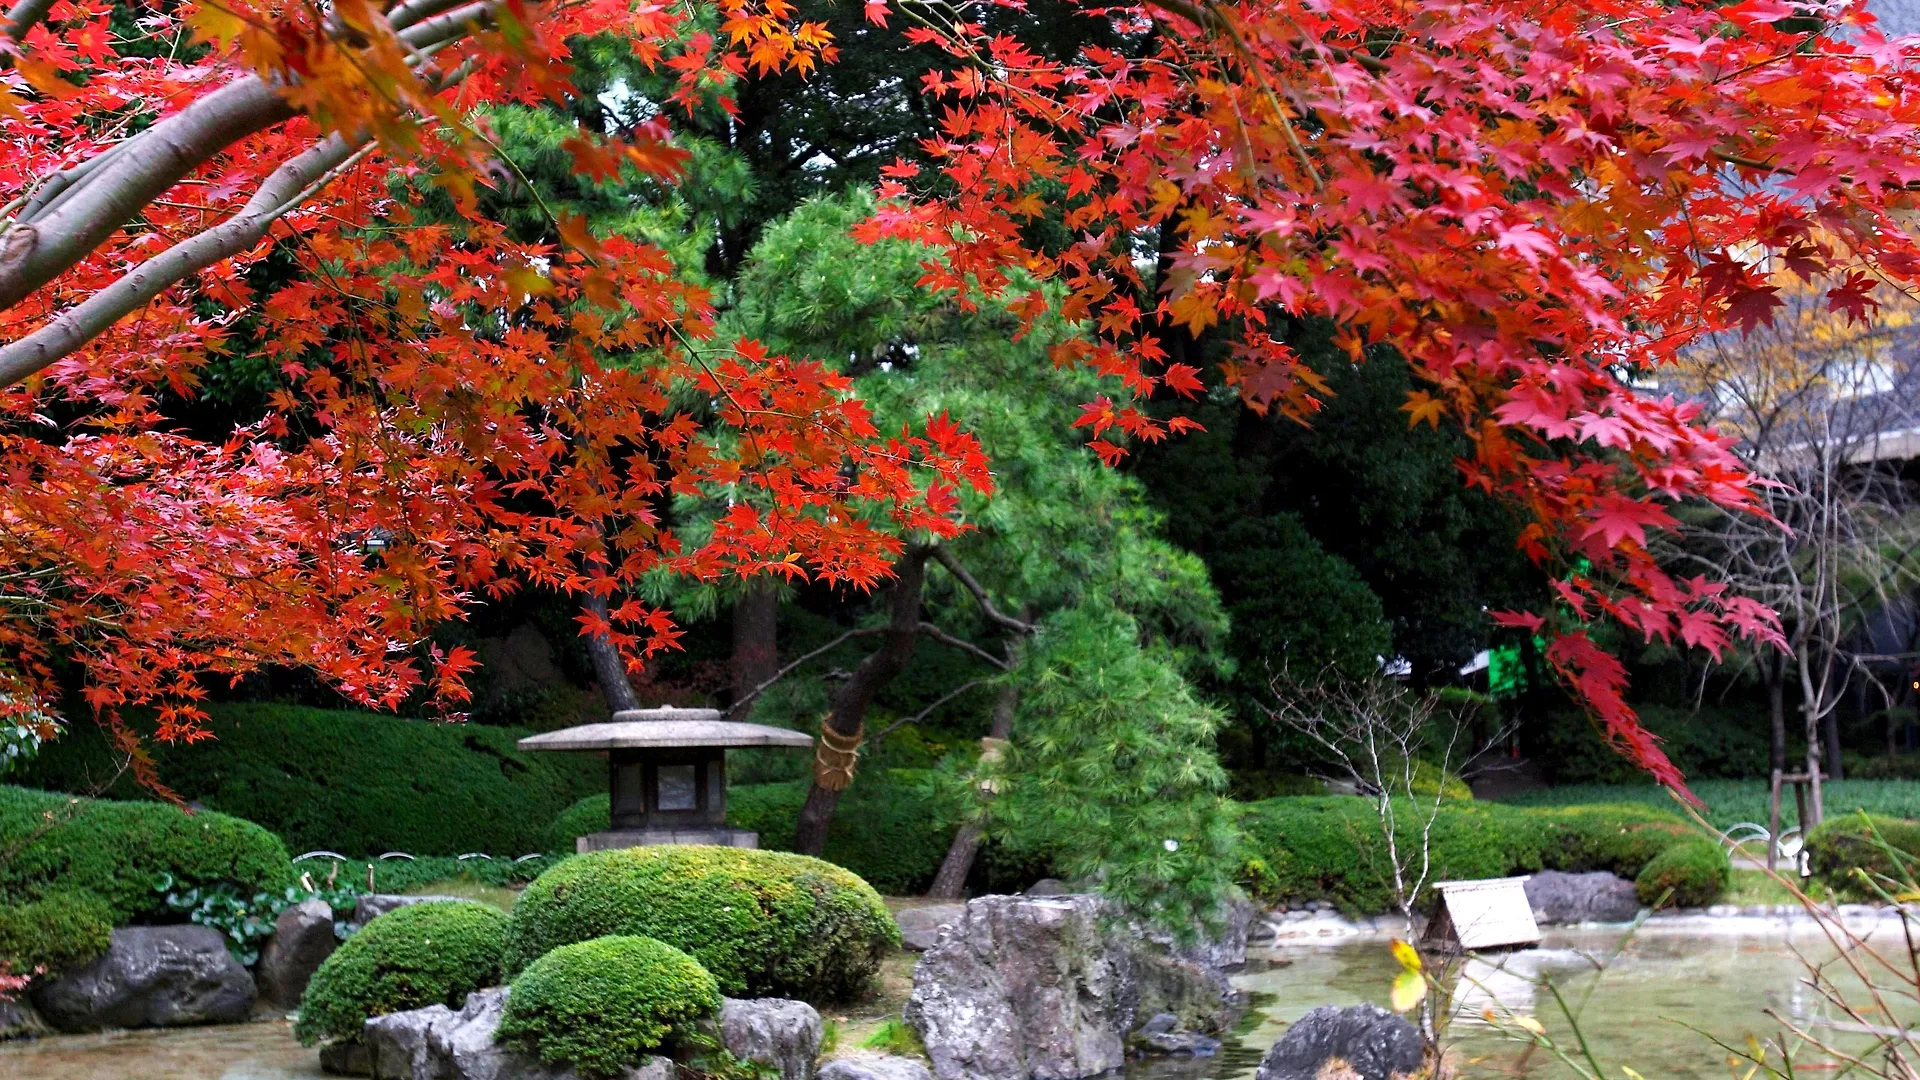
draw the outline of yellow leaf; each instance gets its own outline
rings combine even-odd
[[[1545,1029],[1537,1020],[1530,1016],[1517,1015],[1512,1018],[1513,1023],[1524,1030],[1537,1037],[1544,1037]]]
[[[1423,421],[1437,429],[1445,408],[1444,403],[1424,391],[1415,390],[1409,393],[1407,402],[1401,406],[1401,410],[1410,413],[1409,428],[1413,428]]]
[[[1393,956],[1405,972],[1419,974],[1422,970],[1422,962],[1417,950],[1407,942],[1401,939],[1394,938],[1390,946]]]
[[[195,31],[195,36],[205,43],[220,45],[230,41],[246,27],[245,21],[217,0],[200,0],[188,16],[188,21]]]
[[[1629,1080],[1646,1080],[1641,1074],[1629,1066],[1621,1065],[1622,1071]]]
[[[1403,971],[1393,979],[1390,995],[1390,1003],[1394,1012],[1403,1013],[1417,1006],[1426,997],[1427,985],[1423,976],[1416,971]]]

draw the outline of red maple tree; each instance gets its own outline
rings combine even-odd
[[[204,677],[277,664],[309,667],[363,702],[390,706],[424,685],[455,706],[471,656],[431,646],[430,629],[487,596],[528,583],[606,596],[657,567],[694,575],[773,573],[872,583],[911,529],[950,535],[954,489],[991,483],[977,446],[948,421],[881,434],[835,372],[711,338],[710,302],[657,249],[558,220],[563,247],[519,243],[476,207],[497,157],[477,105],[560,101],[567,91],[567,35],[609,33],[676,78],[673,106],[724,95],[728,81],[833,62],[834,45],[784,0],[721,0],[709,31],[680,6],[618,0],[202,0],[137,7],[138,34],[115,29],[107,7],[73,0],[16,0],[1,22],[0,467],[0,708],[23,714],[54,691],[56,658],[84,667],[88,701],[112,724],[128,704],[159,704],[161,738],[199,738]],[[1623,702],[1624,672],[1580,628],[1598,616],[1719,653],[1733,636],[1777,640],[1770,613],[1706,581],[1673,579],[1643,543],[1680,499],[1752,508],[1749,480],[1688,404],[1632,390],[1696,334],[1767,317],[1769,261],[1843,280],[1830,302],[1862,312],[1869,280],[1910,281],[1920,268],[1904,214],[1920,176],[1908,47],[1875,34],[1859,4],[1309,0],[1081,5],[1127,44],[1060,59],[986,28],[988,5],[873,1],[868,18],[910,20],[914,39],[955,57],[926,87],[948,103],[939,138],[891,170],[872,230],[934,245],[925,284],[1032,315],[1046,298],[1012,294],[1015,271],[1062,285],[1066,311],[1090,330],[1057,358],[1112,373],[1124,389],[1083,416],[1105,458],[1188,423],[1152,420],[1138,399],[1199,389],[1198,371],[1165,355],[1167,328],[1231,333],[1229,377],[1254,407],[1311,415],[1313,380],[1274,331],[1280,318],[1332,317],[1355,353],[1377,341],[1400,348],[1430,385],[1408,403],[1411,421],[1463,423],[1476,448],[1466,478],[1525,508],[1527,553],[1589,568],[1562,579],[1554,613],[1500,616],[1550,633],[1549,657],[1628,753],[1670,784],[1681,780]],[[268,416],[214,444],[168,428],[156,399],[191,392],[206,357],[233,348],[270,358],[285,377]],[[620,141],[581,132],[568,145],[582,174],[675,176],[681,160],[665,118]],[[742,493],[711,535],[686,545],[658,517],[662,496],[694,488]],[[629,598],[585,625],[638,655],[672,643],[671,621]],[[1040,249],[1028,226],[1060,211],[1072,243]],[[254,267],[290,258],[294,282],[256,293]],[[419,212],[428,195],[451,197],[454,222]],[[1156,242],[1166,271],[1155,288],[1139,260]]]

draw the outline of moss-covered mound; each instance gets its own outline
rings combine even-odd
[[[164,910],[163,896],[155,890],[155,879],[166,873],[178,889],[228,884],[244,895],[260,892],[280,893],[295,881],[288,853],[278,836],[250,822],[211,811],[188,812],[168,803],[83,799],[14,787],[0,787],[0,896],[0,902],[24,903],[55,892],[86,892],[106,902],[115,926]]]
[[[685,952],[651,938],[639,936],[609,936],[557,948],[536,960],[514,979],[497,1037],[507,1046],[534,1054],[553,1066],[571,1066],[586,1077],[613,1077],[638,1064],[645,1053],[661,1045],[675,1030],[716,1012],[721,1003],[719,986],[713,975]]]
[[[1648,862],[1635,880],[1636,895],[1643,904],[1676,907],[1699,907],[1712,903],[1725,888],[1730,878],[1731,869],[1728,857],[1720,845],[1702,836],[1668,847]]]
[[[0,959],[11,972],[22,973],[42,969],[47,975],[58,975],[86,964],[107,951],[113,926],[111,908],[99,897],[80,891],[53,892],[37,900],[17,905],[0,904]]]
[[[295,1034],[305,1046],[326,1039],[358,1038],[367,1018],[439,1004],[460,1007],[469,993],[502,982],[507,915],[486,904],[445,901],[402,907],[372,920],[339,947],[316,971],[303,997]]]
[[[1874,901],[1909,891],[1920,878],[1920,821],[1859,813],[1833,816],[1809,832],[1805,840],[1813,877],[1842,897],[1855,900]]]
[[[467,724],[447,724],[366,713],[268,704],[210,705],[212,741],[154,747],[157,765],[171,787],[208,807],[252,821],[280,835],[296,851],[324,849],[365,856],[395,850],[417,855],[457,855],[475,851],[512,856],[545,850],[550,824],[570,803],[605,785],[605,768],[586,755],[522,753],[514,743],[529,731]],[[22,768],[21,780],[49,790],[85,790],[91,778],[113,774],[108,745],[91,727],[78,727]],[[135,799],[144,794],[124,778],[112,793]]]
[[[816,999],[849,997],[864,987],[887,950],[899,944],[898,930],[878,894],[856,875],[824,861],[786,853],[703,846],[665,846],[599,852],[578,856],[542,874],[521,896],[513,911],[509,950],[510,966],[518,971],[557,947],[612,935],[650,936],[691,954],[713,973],[724,991],[737,996],[784,996]]]

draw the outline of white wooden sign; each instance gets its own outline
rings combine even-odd
[[[1478,950],[1536,944],[1541,936],[1524,890],[1527,876],[1506,878],[1436,883],[1442,899],[1427,930],[1427,937],[1466,950]]]

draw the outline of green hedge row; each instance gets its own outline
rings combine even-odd
[[[164,898],[155,888],[156,878],[164,872],[180,890],[229,885],[244,895],[281,892],[295,882],[288,852],[279,838],[256,824],[213,811],[187,812],[171,804],[87,799],[0,785],[0,902],[24,903],[62,892],[89,892],[105,903],[115,926],[165,911]]]
[[[510,858],[544,849],[550,823],[577,798],[605,787],[605,765],[587,754],[521,753],[514,742],[527,733],[516,729],[436,723],[372,714],[267,704],[210,705],[212,739],[189,745],[153,745],[157,766],[164,781],[189,800],[260,824],[280,835],[296,852],[325,848],[361,857],[396,850],[416,855],[457,855],[477,851]],[[115,773],[108,744],[96,727],[78,725],[21,770],[20,782],[52,790],[85,790],[91,778]],[[144,795],[125,777],[110,793],[132,799]]]
[[[1810,832],[1805,841],[1814,878],[1844,899],[1873,902],[1912,891],[1920,879],[1920,821],[1859,813],[1831,816]]]
[[[1666,850],[1697,839],[1697,834],[1676,814],[1636,805],[1523,808],[1496,803],[1450,800],[1441,805],[1430,835],[1431,868],[1427,881],[1497,877],[1549,869],[1572,871],[1605,870],[1636,880]],[[1241,820],[1246,846],[1241,883],[1259,899],[1275,904],[1325,900],[1350,913],[1380,913],[1393,906],[1391,863],[1375,804],[1369,799],[1328,796],[1278,798],[1244,806]],[[1419,810],[1411,805],[1398,806],[1396,839],[1402,851],[1419,850]],[[1697,889],[1683,903],[1700,902]],[[1416,898],[1423,906],[1431,896]]]

